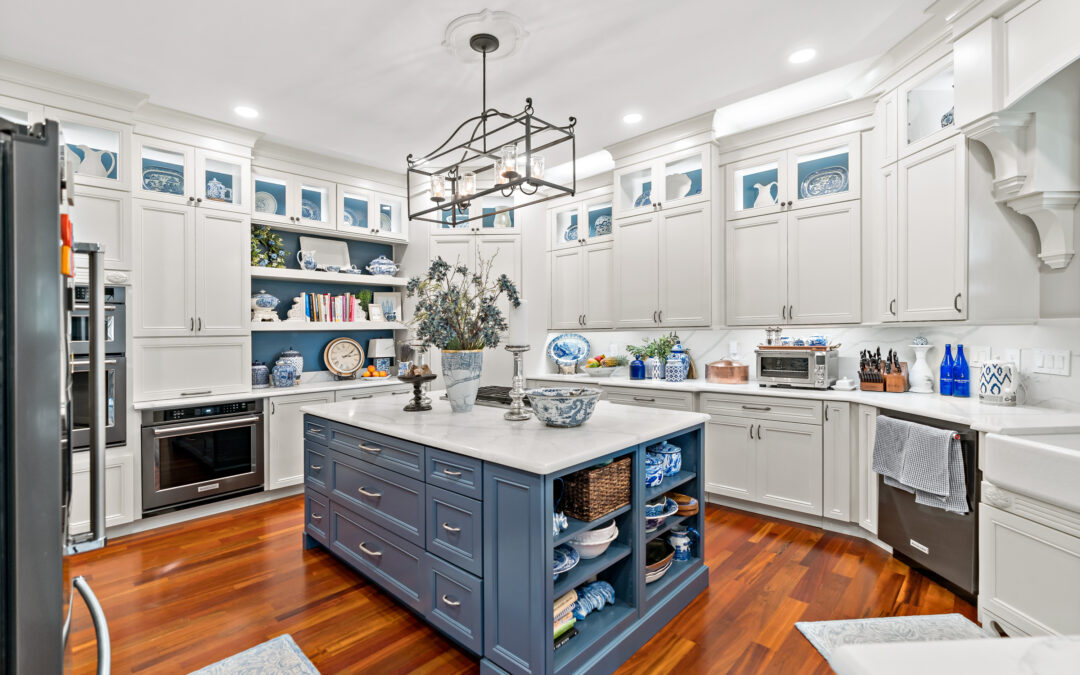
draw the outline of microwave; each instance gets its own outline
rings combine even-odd
[[[827,389],[835,383],[838,377],[838,353],[836,349],[824,350],[797,347],[789,349],[756,349],[756,378],[761,386],[789,387],[815,389]]]

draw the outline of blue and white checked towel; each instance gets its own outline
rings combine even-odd
[[[964,467],[960,441],[955,438],[955,432],[883,416],[878,416],[873,461],[873,470],[882,475],[886,484],[915,494],[917,503],[961,514],[968,512]]]

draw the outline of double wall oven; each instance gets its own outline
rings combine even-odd
[[[106,401],[105,438],[107,446],[123,445],[126,441],[126,373],[125,342],[126,338],[125,287],[106,286],[104,290],[105,383]],[[74,288],[74,301],[69,316],[69,352],[71,380],[71,444],[74,451],[89,450],[92,419],[90,359],[90,319],[89,286],[79,285]]]

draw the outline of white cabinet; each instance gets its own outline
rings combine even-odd
[[[131,522],[135,519],[134,499],[136,486],[133,454],[126,448],[106,448],[105,459],[105,525],[109,527]],[[87,532],[90,526],[90,467],[89,452],[75,452],[72,457],[71,491],[69,521],[69,529],[72,534]]]
[[[140,199],[135,201],[136,251],[139,292],[135,294],[134,335],[138,337],[202,335],[211,336],[246,335],[249,327],[250,266],[248,260],[250,224],[246,216]]]
[[[613,304],[615,300],[613,290],[614,244],[610,241],[575,248],[555,250],[550,253],[550,265],[549,326],[554,330],[590,328],[611,328],[614,324]]]
[[[106,269],[127,270],[132,269],[132,200],[129,194],[119,191],[78,185],[75,192],[74,205],[69,212],[72,224],[74,241],[99,243],[104,249],[104,261]]]
[[[615,290],[613,286],[614,278],[614,243],[609,240],[596,244],[589,244],[583,247],[583,269],[581,290],[583,295],[583,327],[588,328],[610,328],[614,326],[614,314]]]
[[[709,203],[704,201],[676,208],[664,207],[651,214],[620,219],[615,221],[614,283],[616,312],[614,325],[620,328],[708,326],[711,320],[711,220]]]
[[[856,323],[861,320],[861,222],[859,201],[846,201],[795,210],[788,213],[779,212],[728,221],[726,253],[727,322],[732,325]]]
[[[613,215],[612,196],[610,192],[604,191],[579,200],[561,204],[548,210],[548,249],[553,250],[569,248],[611,240],[613,236]]]
[[[583,307],[582,286],[584,252],[581,247],[552,251],[549,255],[549,327],[553,330],[571,330],[583,328]]]
[[[336,184],[328,181],[270,169],[264,167],[254,166],[251,171],[253,187],[253,206],[250,217],[255,221],[273,224],[321,229],[335,229],[338,224],[333,212],[336,206]]]
[[[131,372],[133,379],[133,401],[138,402],[189,397],[250,392],[251,341],[249,337],[208,337],[142,338],[133,341],[134,362],[138,365]]]
[[[948,55],[899,86],[896,93],[896,109],[897,153],[899,158],[915,153],[959,132],[954,122],[954,76],[953,55]]]
[[[506,232],[498,234],[482,233],[478,234],[465,231],[459,231],[453,234],[442,234],[435,230],[430,237],[429,250],[430,258],[435,259],[438,255],[451,265],[463,264],[469,267],[470,271],[478,271],[481,262],[491,262],[490,278],[494,279],[505,273],[514,282],[520,293],[524,293],[522,282],[522,246],[520,233]],[[504,295],[497,303],[504,316],[508,317],[509,303]]]
[[[387,194],[363,187],[338,183],[336,187],[336,227],[338,231],[364,235],[372,235],[373,240],[408,241],[408,220],[405,211],[405,197]]]
[[[670,208],[698,202],[708,202],[710,194],[710,149],[707,144],[667,154],[655,159],[640,162],[616,169],[613,175],[614,190],[613,201],[614,217],[619,218],[648,213],[660,208]]]
[[[852,476],[855,464],[855,458],[852,452],[852,425],[851,404],[844,402],[824,402],[823,449],[822,512],[825,517],[845,522],[852,521]]]
[[[876,434],[877,408],[859,404],[857,411],[857,441],[856,445],[857,461],[855,467],[856,476],[852,484],[857,493],[855,521],[864,529],[874,534],[877,534],[877,520],[878,490],[877,475],[873,470],[873,451]]]
[[[265,489],[270,490],[303,483],[305,472],[303,464],[304,460],[304,443],[303,414],[300,409],[304,406],[330,403],[335,401],[333,392],[316,393],[269,397],[269,413],[266,426],[267,436],[265,463],[266,468]]]
[[[63,142],[62,157],[74,167],[75,186],[91,186],[126,191],[130,189],[132,172],[130,160],[130,153],[132,134],[130,125],[98,117],[55,108],[46,107],[43,111],[45,119],[58,120]]]
[[[704,458],[705,489],[709,492],[746,500],[753,500],[757,490],[755,478],[756,472],[753,431],[755,424],[753,419],[714,415],[706,424],[706,446]]]

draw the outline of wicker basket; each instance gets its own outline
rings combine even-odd
[[[593,521],[629,503],[631,494],[631,457],[626,457],[604,466],[581,470],[564,478],[565,492],[563,498],[563,511],[569,516],[582,521]]]

